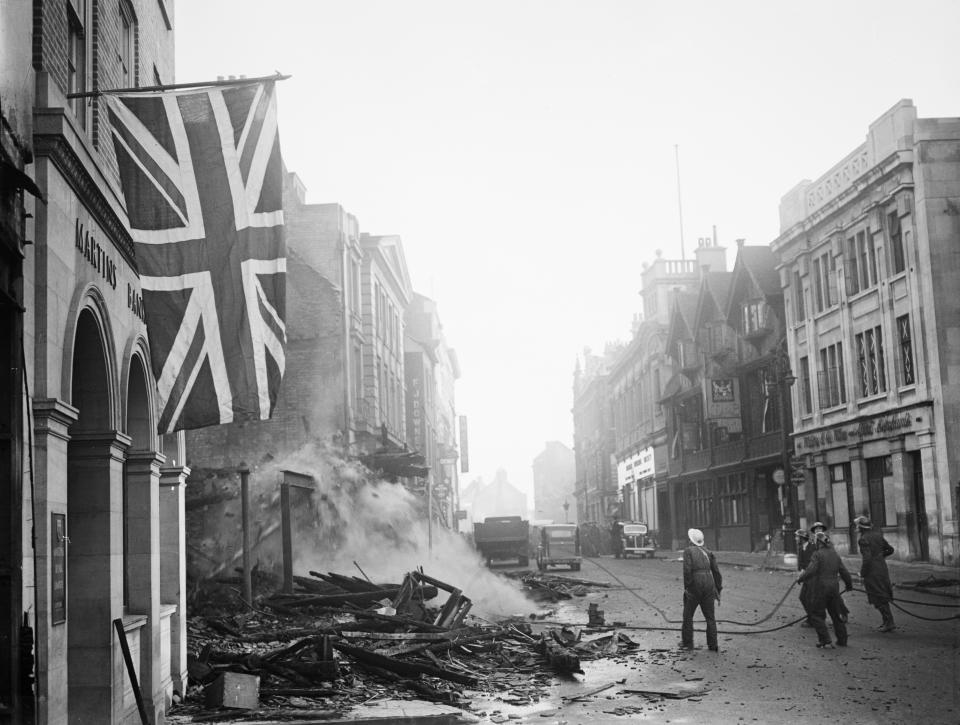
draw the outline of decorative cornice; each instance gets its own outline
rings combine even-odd
[[[126,456],[126,461],[129,466],[140,466],[146,469],[154,469],[159,473],[160,469],[166,460],[165,456],[157,451],[143,450],[129,451]]]
[[[41,433],[55,436],[67,441],[71,440],[67,430],[79,417],[79,410],[67,403],[55,398],[34,399],[31,406],[34,418],[34,427],[37,433]]]
[[[81,431],[71,435],[71,443],[81,446],[81,450],[85,450],[87,454],[77,453],[77,458],[100,458],[103,454],[103,450],[109,450],[113,459],[123,462],[126,458],[126,452],[132,443],[132,438],[128,435],[116,430],[103,430],[99,431]]]
[[[160,470],[160,486],[167,486],[186,485],[187,480],[191,473],[191,469],[186,466],[162,466]]]
[[[35,134],[34,139],[34,147],[35,157],[45,157],[49,158],[84,204],[98,224],[103,228],[120,253],[134,271],[138,273],[132,237],[127,227],[110,205],[99,186],[87,170],[75,150],[64,136],[59,134]]]

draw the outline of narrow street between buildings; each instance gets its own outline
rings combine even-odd
[[[956,723],[960,717],[960,619],[928,621],[896,611],[897,631],[885,634],[875,631],[881,617],[858,590],[844,596],[850,611],[848,648],[817,650],[815,630],[793,623],[803,615],[793,583],[796,573],[785,568],[762,570],[763,556],[731,552],[718,554],[724,576],[723,600],[717,611],[721,652],[709,652],[703,631],[696,631],[694,652],[679,650],[683,567],[678,555],[661,552],[655,560],[617,560],[607,556],[584,561],[578,577],[617,584],[622,588],[599,589],[559,607],[552,621],[585,624],[588,604],[597,601],[607,624],[623,622],[623,631],[641,645],[636,653],[620,659],[618,670],[605,661],[595,670],[585,665],[586,674],[556,686],[543,710],[556,708],[548,720],[539,713],[524,714],[519,722],[591,723],[642,720],[677,723],[735,723],[739,722]],[[956,585],[946,595],[896,588],[896,599],[930,603],[926,605],[902,604],[903,608],[930,619],[954,618],[960,609]],[[955,569],[901,564],[891,575],[899,583],[936,576],[956,578]],[[700,687],[705,692],[686,698],[657,698],[629,692],[683,683]],[[616,685],[584,701],[571,701],[571,691],[592,689],[614,681]],[[856,558],[845,559],[859,590]],[[752,627],[732,624],[722,620],[760,624]],[[502,707],[499,714],[510,715],[512,711]],[[694,623],[703,628],[699,614]],[[782,606],[766,619],[782,600]]]

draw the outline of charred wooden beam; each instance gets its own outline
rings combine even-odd
[[[443,668],[417,663],[401,661],[368,650],[343,643],[334,643],[334,647],[345,654],[358,660],[407,676],[426,675],[440,678],[466,685],[476,685],[476,678],[449,671]]]
[[[555,642],[544,636],[540,639],[539,648],[540,652],[545,658],[549,666],[556,671],[560,673],[583,673],[578,656],[568,651]]]

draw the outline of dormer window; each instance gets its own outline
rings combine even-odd
[[[771,328],[769,317],[769,309],[764,300],[746,301],[741,307],[742,319],[741,323],[744,336],[748,338],[762,336],[768,333]]]

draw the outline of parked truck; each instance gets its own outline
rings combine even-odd
[[[529,522],[518,516],[486,517],[483,522],[474,522],[474,545],[486,561],[488,567],[494,560],[517,559],[520,566],[529,566]]]

